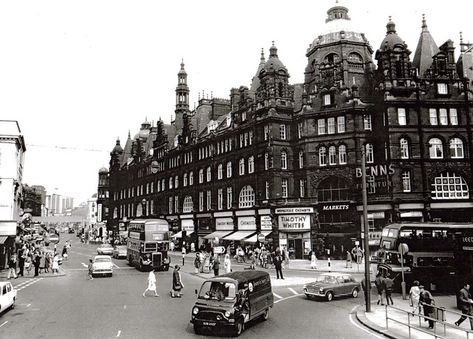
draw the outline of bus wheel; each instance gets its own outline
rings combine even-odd
[[[194,330],[195,334],[199,335],[202,334],[202,329],[199,325],[195,324],[194,325]]]

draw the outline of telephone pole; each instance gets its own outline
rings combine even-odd
[[[365,254],[365,273],[364,277],[365,281],[365,296],[366,312],[371,312],[371,297],[370,293],[371,285],[370,279],[369,246],[369,238],[368,225],[367,218],[368,220],[367,205],[367,197],[366,174],[366,154],[365,145],[361,145],[361,160],[362,182],[362,191],[363,213],[363,232],[364,236],[363,243]]]

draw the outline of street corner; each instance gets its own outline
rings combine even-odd
[[[352,313],[354,313],[356,318],[360,324],[369,329],[373,331],[381,334],[389,338],[396,339],[397,337],[392,335],[386,328],[380,324],[385,324],[385,317],[384,310],[383,306],[378,306],[375,304],[371,304],[371,311],[368,316],[364,308],[366,305],[358,305]]]

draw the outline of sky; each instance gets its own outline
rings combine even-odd
[[[23,182],[29,185],[44,185],[48,192],[75,197],[75,205],[85,201],[97,191],[98,171],[103,166],[108,167],[109,155],[118,137],[124,146],[129,130],[134,137],[144,119],[155,122],[160,118],[168,124],[174,115],[177,76],[182,58],[188,75],[191,109],[202,95],[229,99],[230,89],[249,85],[257,69],[262,47],[267,58],[273,40],[278,50],[278,55],[289,71],[291,83],[302,83],[307,60],[305,54],[310,43],[324,31],[327,10],[335,4],[335,0],[246,0],[234,1],[220,0],[134,1],[112,0],[50,1],[0,1],[0,119],[18,120],[27,145]],[[385,35],[389,15],[396,24],[397,34],[409,45],[412,60],[421,30],[422,14],[425,14],[429,29],[438,47],[450,38],[455,44],[456,59],[459,55],[459,31],[463,32],[464,42],[473,41],[473,26],[471,22],[472,2],[467,0],[440,2],[428,0],[407,1],[359,0],[344,0],[339,3],[347,7],[354,26],[358,32],[364,33],[374,50],[378,49]]]

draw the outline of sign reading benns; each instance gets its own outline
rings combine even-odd
[[[279,231],[292,231],[296,232],[301,231],[310,231],[310,215],[278,215],[279,223]]]

